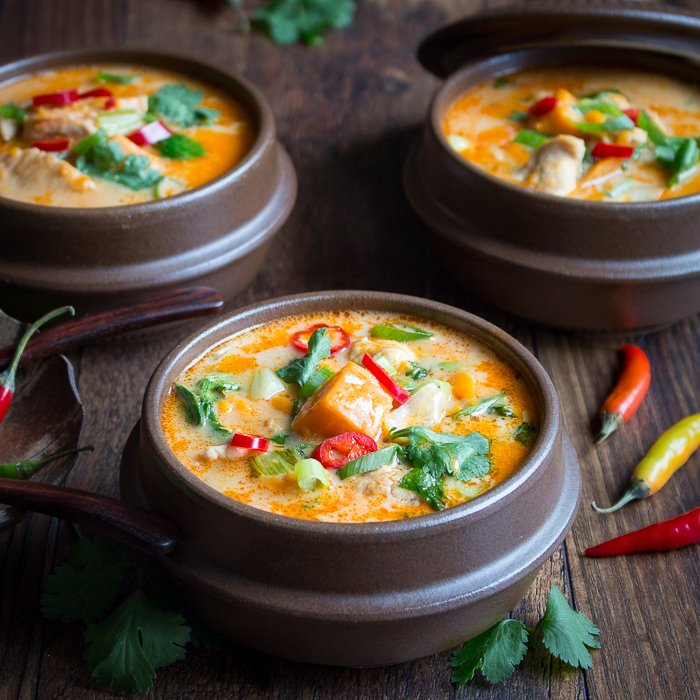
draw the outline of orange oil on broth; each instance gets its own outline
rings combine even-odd
[[[509,406],[517,418],[488,415],[466,418],[456,424],[447,417],[442,424],[427,427],[462,435],[477,431],[490,438],[492,469],[485,477],[469,482],[461,492],[456,488],[446,488],[446,505],[456,505],[492,487],[513,473],[528,455],[533,443],[522,445],[514,439],[514,430],[521,421],[539,422],[536,405],[526,382],[513,367],[475,339],[442,325],[421,319],[374,312],[326,312],[284,318],[258,328],[245,331],[215,346],[181,375],[176,382],[191,388],[204,376],[219,372],[230,373],[241,387],[240,391],[228,393],[216,406],[219,422],[230,430],[269,438],[280,433],[290,433],[290,410],[297,391],[287,384],[288,391],[269,400],[250,400],[248,393],[254,370],[265,367],[275,370],[301,354],[290,345],[291,334],[319,323],[343,326],[352,343],[366,337],[373,326],[383,322],[407,322],[434,332],[434,340],[408,343],[422,365],[449,361],[463,363],[463,369],[473,378],[474,400],[506,391]],[[213,488],[238,501],[271,512],[304,519],[332,522],[361,522],[395,520],[435,512],[422,498],[413,504],[400,503],[383,493],[364,493],[360,482],[374,473],[356,475],[343,481],[330,469],[332,484],[328,490],[301,491],[293,473],[280,477],[258,477],[252,470],[245,455],[210,458],[205,451],[213,444],[206,429],[191,424],[175,391],[171,390],[163,404],[162,425],[166,441],[184,466]],[[321,363],[336,372],[350,361],[348,348]],[[302,439],[292,434],[285,446],[308,442],[319,443],[323,438]],[[450,379],[454,374],[436,368],[430,377]],[[379,449],[389,444],[380,438],[377,442]]]

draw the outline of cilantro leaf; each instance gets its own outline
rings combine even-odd
[[[213,406],[213,402],[217,399],[216,392],[227,389],[234,390],[240,389],[240,386],[217,375],[213,375],[200,380],[194,393],[182,385],[175,385],[175,389],[187,412],[190,421],[195,425],[206,425],[217,439],[226,440],[232,438],[232,432],[219,423],[216,411]]]
[[[197,90],[190,90],[186,85],[178,84],[169,84],[162,87],[148,98],[148,111],[161,115],[169,121],[178,124],[183,127],[189,127],[198,122],[203,123],[209,123],[219,116],[219,111],[200,106],[204,96],[202,92]]]
[[[475,671],[480,668],[485,678],[492,683],[498,683],[511,675],[515,666],[521,662],[527,651],[528,632],[526,626],[518,620],[508,619],[499,622],[481,634],[465,643],[462,649],[453,654],[449,665],[455,668],[451,682],[458,683],[460,687],[473,678]]]
[[[241,389],[240,385],[230,379],[227,375],[214,374],[205,377],[197,383],[198,394],[202,400],[210,402],[215,400],[221,396],[226,391],[237,391]]]
[[[527,423],[521,423],[514,432],[513,436],[515,441],[523,445],[527,445],[528,443],[537,431],[537,428]]]
[[[321,32],[333,28],[342,28],[352,24],[357,3],[352,0],[272,0],[262,7],[256,9],[254,17],[275,43],[282,44],[290,44],[302,41],[308,44],[315,45],[322,43]]]
[[[321,360],[330,357],[331,353],[331,339],[326,327],[315,329],[310,338],[308,344],[308,350],[303,358],[295,358],[275,373],[286,383],[296,383],[303,387],[316,371]]]
[[[569,605],[559,588],[555,585],[548,594],[546,612],[535,629],[541,629],[543,633],[543,642],[546,648],[556,657],[573,666],[586,669],[591,667],[592,660],[587,648],[600,648],[600,643],[593,637],[600,634],[600,630],[586,617],[584,613],[573,610]]]
[[[206,155],[206,151],[200,143],[184,134],[177,133],[157,143],[156,146],[159,149],[162,156],[168,158],[176,160],[187,160],[192,159]]]
[[[444,497],[444,488],[442,478],[434,475],[429,472],[419,468],[414,468],[404,475],[399,483],[399,487],[414,491],[424,498],[430,506],[436,510],[443,510],[445,507],[443,503]]]
[[[127,571],[131,564],[129,559],[103,538],[92,540],[82,540],[73,545],[69,553],[68,562],[55,568],[48,578],[41,601],[43,615],[50,619],[60,619],[65,623],[80,620],[93,623],[102,616],[114,601]]]
[[[85,640],[91,644],[85,653],[88,671],[104,687],[111,687],[120,692],[144,692],[150,688],[155,677],[155,669],[185,658],[184,645],[190,640],[190,629],[181,615],[159,609],[151,604],[141,590],[137,590],[114,611],[108,618],[96,625],[90,625],[84,635]]]
[[[478,416],[483,415],[495,409],[506,395],[504,391],[496,395],[479,399],[472,403],[455,414],[455,420],[459,420],[464,417],[469,416]]]

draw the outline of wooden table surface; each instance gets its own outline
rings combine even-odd
[[[522,698],[669,699],[700,697],[700,667],[697,662],[700,566],[697,547],[659,554],[596,561],[581,556],[586,547],[610,537],[690,510],[700,504],[700,455],[696,456],[656,497],[604,518],[593,513],[588,505],[593,498],[603,502],[622,491],[632,469],[659,433],[686,415],[700,411],[700,321],[697,316],[665,331],[637,339],[652,360],[653,380],[647,400],[623,433],[594,448],[591,439],[595,416],[619,369],[618,348],[622,340],[572,336],[536,328],[488,307],[461,291],[443,272],[430,247],[422,225],[410,209],[401,191],[401,167],[426,115],[429,99],[440,84],[414,60],[415,47],[425,34],[467,13],[503,4],[495,0],[362,0],[352,28],[328,35],[322,48],[279,47],[260,37],[235,35],[227,19],[206,12],[187,0],[0,0],[0,61],[58,49],[122,44],[188,52],[243,74],[259,86],[272,104],[281,138],[293,158],[300,180],[297,206],[276,240],[271,259],[251,287],[228,305],[229,309],[278,295],[334,288],[384,290],[423,296],[470,310],[503,327],[531,349],[551,374],[560,395],[566,425],[580,457],[583,481],[582,507],[566,542],[545,565],[528,596],[512,614],[531,623],[543,611],[548,590],[554,583],[601,628],[602,649],[594,654],[594,667],[585,673],[566,667],[544,655],[530,654],[509,680],[495,687],[480,679],[457,691],[450,683],[449,652],[397,666],[362,670],[328,668],[290,663],[231,644],[219,652],[189,648],[186,659],[160,671],[149,698],[335,699]],[[0,698],[112,698],[85,673],[81,627],[43,620],[38,600],[46,577],[74,540],[71,528],[43,516],[33,516],[0,538]],[[67,484],[116,496],[120,453],[137,418],[145,385],[156,364],[178,338],[172,335],[141,344],[87,347],[74,357],[80,393],[87,409],[85,440],[96,445],[95,455],[80,456]],[[700,0],[668,4],[700,11]]]

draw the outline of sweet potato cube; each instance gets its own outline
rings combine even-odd
[[[299,434],[308,438],[314,436],[326,438],[347,432],[361,432],[375,439],[380,435],[385,414],[393,408],[393,399],[369,371],[354,362],[349,362],[313,394],[302,407],[292,425],[293,429]]]

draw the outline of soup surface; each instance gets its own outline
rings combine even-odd
[[[462,95],[449,110],[443,126],[448,141],[464,158],[503,179],[546,193],[574,198],[615,202],[640,202],[687,195],[700,191],[699,154],[697,139],[700,134],[700,93],[697,86],[658,74],[619,69],[573,66],[530,69],[483,83]]]
[[[249,151],[255,137],[254,123],[244,107],[226,93],[178,74],[143,66],[77,66],[41,73],[0,86],[0,196],[26,202],[65,207],[99,207],[131,204],[169,196],[208,182],[235,166]]]
[[[537,408],[524,379],[511,365],[473,338],[442,325],[420,319],[373,312],[330,312],[288,317],[238,334],[211,349],[179,377],[162,406],[162,427],[169,446],[186,467],[214,489],[251,506],[292,517],[334,522],[365,522],[408,518],[463,503],[492,487],[512,473],[529,454],[538,426]]]

